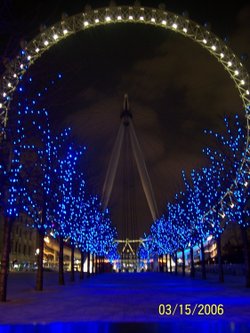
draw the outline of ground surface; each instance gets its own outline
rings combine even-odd
[[[150,332],[157,332],[151,327],[163,328],[167,323],[169,332],[182,332],[182,330],[176,330],[177,325],[183,327],[183,332],[188,332],[187,327],[191,329],[194,322],[202,327],[200,332],[250,332],[250,290],[244,288],[244,281],[239,278],[227,278],[227,284],[221,285],[216,282],[214,277],[205,282],[197,277],[194,281],[188,277],[177,276],[166,273],[140,273],[104,274],[80,281],[77,274],[75,283],[70,283],[66,277],[66,286],[57,286],[57,275],[53,273],[45,273],[45,287],[43,292],[37,292],[33,291],[34,281],[34,273],[15,273],[10,275],[8,293],[8,302],[0,305],[0,324],[12,324],[12,326],[6,325],[0,327],[0,332],[15,332],[13,324],[36,324],[36,332],[39,332],[39,324],[46,324],[50,323],[51,331],[56,331],[51,325],[59,325],[64,322],[64,328],[68,325],[79,325],[84,322],[86,332],[86,325],[94,325],[93,322],[99,322],[99,329],[89,328],[91,332],[107,332],[106,323],[112,323],[112,331],[116,332],[115,326],[119,323],[148,323],[142,331],[146,332],[151,326]],[[196,304],[216,304],[212,310],[216,310],[217,304],[222,304],[224,312],[221,316],[209,314],[209,306],[205,309],[198,305],[195,310]],[[159,304],[170,304],[172,307],[169,315],[169,306],[165,308],[167,314],[159,315]],[[191,311],[195,314],[189,314],[188,305],[185,314],[181,315],[181,304],[185,312],[185,304],[190,304]]]

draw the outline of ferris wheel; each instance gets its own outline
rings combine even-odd
[[[13,97],[16,90],[22,77],[36,61],[40,57],[48,50],[56,44],[74,34],[78,32],[104,25],[124,23],[133,24],[142,24],[151,25],[161,29],[171,30],[192,40],[208,51],[214,57],[215,57],[234,82],[240,98],[242,102],[242,108],[245,114],[247,133],[246,144],[239,173],[249,172],[250,168],[250,149],[249,145],[250,141],[249,133],[250,127],[249,123],[250,117],[250,87],[249,74],[239,59],[229,47],[217,36],[209,30],[186,17],[170,12],[166,11],[164,7],[155,8],[141,7],[137,1],[135,6],[117,6],[113,4],[108,7],[95,9],[88,8],[83,12],[73,16],[68,17],[64,15],[61,20],[49,28],[45,28],[42,32],[29,42],[23,43],[22,48],[16,58],[8,63],[0,83],[0,115],[1,137],[5,135],[8,122],[8,115]],[[237,186],[237,180],[232,179],[232,187],[228,189],[220,200],[220,204],[229,197],[233,186]]]

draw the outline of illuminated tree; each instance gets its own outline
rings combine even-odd
[[[21,161],[21,150],[20,146],[25,137],[22,128],[17,120],[15,120],[12,128],[8,128],[6,141],[1,144],[2,151],[0,165],[0,169],[1,187],[0,192],[1,212],[3,216],[4,223],[3,251],[1,260],[0,283],[0,300],[4,302],[6,301],[7,293],[7,280],[9,265],[10,241],[11,232],[14,222],[18,217],[21,211],[20,200],[23,190],[21,179],[22,164]]]
[[[64,239],[68,239],[73,238],[72,233],[72,224],[76,227],[78,220],[76,218],[81,212],[79,205],[79,200],[84,201],[84,189],[85,183],[82,174],[77,174],[77,164],[82,153],[81,147],[76,147],[71,143],[69,142],[71,138],[69,138],[70,130],[68,129],[63,132],[55,139],[55,143],[52,148],[53,163],[52,170],[52,191],[50,203],[50,217],[53,221],[53,234],[59,239],[59,284],[64,285],[63,256]],[[74,277],[74,271],[72,271],[72,280]],[[73,189],[77,186],[77,190]]]
[[[224,221],[224,224],[231,222],[238,223],[241,229],[243,242],[246,267],[246,285],[250,288],[250,269],[249,246],[249,242],[247,236],[247,231],[249,224],[249,167],[247,162],[245,167],[242,167],[242,163],[244,158],[244,148],[246,144],[246,135],[244,127],[241,124],[237,114],[231,122],[226,116],[224,120],[225,124],[225,133],[221,134],[215,133],[212,131],[206,132],[214,138],[217,144],[217,148],[207,148],[205,152],[214,167],[221,170],[220,174],[221,186],[225,191],[224,197],[221,201],[218,206],[214,208],[215,213],[217,212]],[[231,179],[234,179],[233,187],[230,183]],[[218,220],[218,216],[214,217],[214,221]]]

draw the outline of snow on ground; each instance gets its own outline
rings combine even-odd
[[[202,282],[198,277],[193,280],[188,277],[177,276],[167,273],[123,273],[103,274],[80,281],[77,274],[75,283],[69,283],[69,276],[66,276],[66,286],[57,286],[57,273],[46,272],[45,277],[45,287],[43,292],[37,292],[33,289],[35,277],[33,273],[14,273],[10,274],[8,290],[8,303],[0,303],[0,324],[13,324],[11,325],[0,326],[0,332],[22,332],[14,329],[14,324],[36,324],[36,332],[40,332],[38,327],[44,327],[37,325],[51,323],[50,328],[53,332],[58,331],[58,327],[64,323],[64,328],[68,325],[85,325],[84,331],[88,332],[87,326],[91,332],[108,332],[106,325],[112,325],[112,331],[116,332],[115,327],[121,323],[141,323],[148,323],[142,331],[147,332],[150,326],[155,325],[165,331],[164,325],[168,325],[168,331],[178,333],[177,325],[183,326],[184,332],[188,326],[191,330],[194,323],[204,326],[199,332],[250,332],[250,290],[245,288],[242,278],[232,276],[224,285],[216,282],[214,277]],[[189,304],[193,312],[196,304],[222,304],[225,312],[221,315],[198,315],[198,307],[193,314],[180,315],[180,306],[182,305]],[[158,310],[160,304],[172,304],[172,313],[177,303],[175,315],[160,315]],[[98,323],[99,330],[93,328]],[[73,331],[79,331],[76,327]],[[100,330],[101,324],[104,328]]]

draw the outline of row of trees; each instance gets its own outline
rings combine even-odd
[[[221,236],[228,223],[236,223],[240,225],[242,233],[244,248],[246,275],[246,285],[250,288],[250,270],[249,243],[247,235],[247,231],[250,220],[249,200],[250,188],[250,169],[245,155],[246,135],[245,130],[241,124],[237,114],[231,122],[228,118],[224,118],[225,126],[225,130],[223,134],[215,133],[212,131],[205,131],[215,139],[213,146],[203,150],[209,161],[208,167],[204,167],[199,170],[192,170],[188,177],[183,171],[182,176],[184,184],[184,190],[176,195],[174,202],[168,203],[166,208],[166,212],[157,220],[153,223],[149,237],[151,239],[150,248],[147,244],[147,249],[141,249],[141,254],[145,257],[152,257],[155,252],[160,255],[168,254],[174,258],[177,268],[177,251],[182,251],[183,255],[183,271],[185,271],[185,261],[184,250],[189,248],[191,261],[191,276],[195,275],[194,266],[193,249],[195,245],[199,245],[201,252],[202,278],[206,279],[204,243],[209,236],[213,236],[217,243],[217,247],[219,274],[219,281],[224,282],[221,254]],[[243,158],[245,163],[242,166]]]
[[[21,96],[16,103],[15,117],[11,124],[11,132],[7,133],[8,140],[4,142],[6,154],[2,155],[0,171],[1,181],[1,206],[4,219],[4,239],[0,278],[0,301],[6,301],[7,285],[7,277],[9,264],[10,238],[12,226],[21,213],[27,214],[32,219],[32,227],[37,229],[39,237],[39,244],[38,267],[36,283],[36,290],[43,290],[43,268],[44,236],[51,234],[58,238],[60,246],[59,257],[59,283],[64,285],[63,266],[63,247],[65,239],[71,246],[72,251],[71,260],[72,273],[70,278],[74,280],[74,251],[76,247],[82,252],[82,266],[86,254],[94,254],[101,257],[115,256],[116,251],[116,230],[112,224],[108,210],[103,211],[98,197],[88,192],[84,175],[81,170],[81,158],[86,148],[75,143],[70,129],[65,129],[58,135],[54,135],[51,130],[47,109],[37,107],[39,103],[33,99],[26,99]]]

